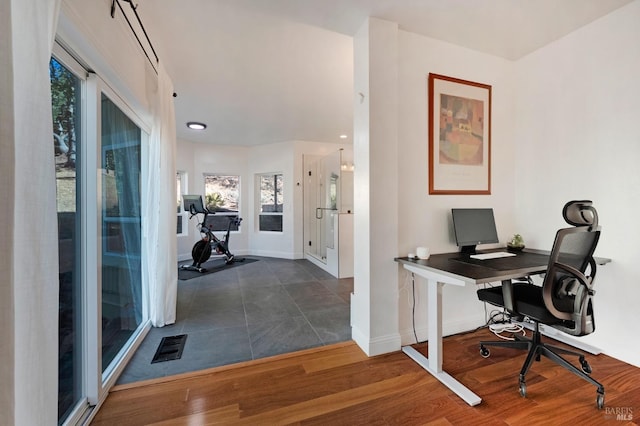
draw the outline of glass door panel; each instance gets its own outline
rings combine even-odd
[[[306,196],[307,212],[306,219],[309,224],[308,228],[309,236],[306,248],[308,254],[325,263],[327,259],[327,249],[334,249],[335,219],[340,203],[340,184],[339,180],[341,159],[341,150],[311,162],[308,166],[307,175]]]
[[[63,422],[83,398],[83,319],[81,259],[80,243],[81,235],[81,204],[79,200],[80,176],[79,151],[82,147],[81,134],[81,104],[82,80],[55,58],[51,58],[49,63],[52,101],[53,135],[53,148],[55,164],[59,251],[59,309],[58,412],[58,422]]]
[[[100,146],[101,158],[100,172],[101,188],[101,238],[102,336],[102,373],[106,371],[142,322],[141,222],[141,129],[118,108],[108,97],[102,94],[101,101],[102,130]]]

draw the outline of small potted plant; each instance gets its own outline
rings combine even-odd
[[[525,247],[525,246],[523,238],[520,234],[514,234],[510,241],[507,243],[507,247],[509,251],[517,251],[515,252],[522,251]]]

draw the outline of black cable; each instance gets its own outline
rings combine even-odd
[[[449,335],[447,337],[455,336],[459,336],[469,334],[488,327],[492,324],[506,323],[511,321],[511,317],[509,313],[505,311],[492,311],[491,316],[485,324],[479,326],[474,329],[460,332]],[[500,321],[495,319],[500,316],[504,317]],[[486,310],[486,302],[485,304],[485,312]]]

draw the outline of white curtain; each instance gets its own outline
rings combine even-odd
[[[140,259],[142,242],[140,224],[142,218],[140,201],[141,129],[132,121],[107,97],[103,97],[101,104],[102,135],[100,145],[103,154],[102,199],[102,208],[103,222],[119,228],[119,234],[111,236],[103,234],[105,240],[122,238],[122,247],[114,248],[122,257],[119,266],[111,265],[106,269],[103,263],[102,282],[103,292],[106,286],[114,288],[122,300],[130,298],[133,308],[133,313],[129,303],[121,308],[120,319],[123,323],[122,327],[135,327],[141,324],[143,315],[142,302],[141,264]],[[105,254],[103,251],[103,262],[106,262]],[[125,292],[127,285],[130,293]],[[105,316],[103,311],[103,321]]]
[[[0,239],[0,344],[0,382],[3,390],[0,394],[0,424],[39,425],[57,423],[58,345],[58,252],[55,172],[53,156],[49,63],[61,0],[2,0],[0,8],[0,189],[2,232]]]
[[[143,276],[146,278],[150,297],[150,308],[149,315],[153,326],[160,327],[175,323],[176,317],[177,287],[177,224],[176,203],[177,199],[175,158],[176,150],[176,140],[175,117],[173,101],[173,85],[162,63],[158,67],[158,82],[154,95],[149,97],[153,105],[153,125],[151,131],[148,164],[148,177],[143,224],[145,231],[143,241],[147,255],[146,272]]]

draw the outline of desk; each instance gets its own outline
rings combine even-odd
[[[545,272],[548,264],[548,256],[541,252],[526,250],[516,256],[499,259],[503,264],[508,260],[514,267],[500,270],[463,262],[458,260],[462,255],[458,253],[435,254],[424,260],[419,259],[399,258],[394,259],[407,270],[426,279],[428,284],[428,304],[427,308],[428,322],[428,359],[411,346],[403,346],[402,351],[449,388],[471,406],[479,405],[481,398],[451,376],[442,369],[442,289],[445,284],[463,286],[467,284],[479,284],[506,280]]]
[[[481,398],[451,376],[442,369],[442,289],[445,284],[461,286],[468,284],[480,284],[507,280],[546,272],[548,262],[548,252],[526,249],[515,256],[497,259],[481,261],[490,266],[492,261],[499,269],[464,262],[458,259],[465,255],[458,253],[435,254],[424,260],[403,257],[393,259],[398,262],[407,270],[426,279],[428,285],[427,289],[428,299],[427,313],[428,319],[428,358],[409,346],[402,347],[402,351],[449,388],[471,406],[479,405]],[[596,258],[596,262],[601,265],[610,262],[610,259]],[[504,251],[504,248],[486,251]]]

